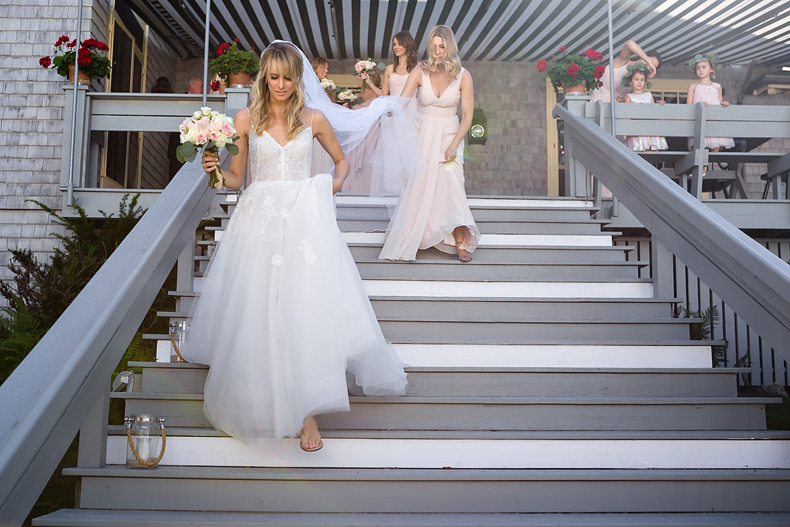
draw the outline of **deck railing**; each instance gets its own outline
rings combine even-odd
[[[553,115],[564,120],[567,160],[580,174],[594,173],[651,234],[651,264],[655,296],[674,297],[674,256],[679,259],[746,322],[764,341],[787,361],[790,356],[790,266],[702,203],[614,137],[606,133],[591,119],[576,114],[567,108],[557,105]]]
[[[101,396],[109,389],[111,375],[184,247],[193,248],[196,228],[208,209],[216,192],[207,188],[200,165],[198,160],[182,169],[143,216],[137,225],[28,356],[0,387],[0,524],[11,525],[22,523],[88,415],[109,398]],[[106,431],[92,435],[80,444],[80,457],[84,452],[102,460],[106,449]]]

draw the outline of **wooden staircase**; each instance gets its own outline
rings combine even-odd
[[[790,432],[766,431],[764,405],[779,400],[737,397],[738,368],[712,368],[711,347],[719,342],[689,340],[689,325],[700,320],[672,317],[676,298],[653,298],[652,282],[638,275],[647,262],[625,259],[632,247],[615,247],[589,202],[564,199],[473,199],[469,200],[484,237],[472,263],[463,264],[437,250],[422,251],[414,264],[378,261],[388,211],[379,200],[338,196],[338,222],[355,257],[383,331],[408,366],[409,390],[402,398],[351,397],[352,412],[318,416],[326,446],[319,453],[303,453],[295,438],[251,448],[211,428],[201,410],[206,369],[203,365],[162,362],[129,364],[143,369],[130,391],[111,394],[125,401],[127,415],[145,413],[166,417],[167,451],[157,470],[126,469],[124,428],[110,426],[105,467],[66,469],[67,474],[79,477],[79,508],[59,511],[33,520],[39,526],[340,526],[435,526],[790,525]],[[202,257],[195,277],[195,291],[175,291],[176,309],[159,315],[173,319],[185,318],[198,291],[207,257]],[[154,334],[164,355],[170,354],[166,336]]]

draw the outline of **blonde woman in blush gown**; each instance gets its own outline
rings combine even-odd
[[[379,258],[394,260],[414,260],[418,249],[434,247],[445,252],[455,253],[460,261],[468,262],[481,237],[468,205],[464,185],[463,160],[463,138],[471,125],[474,103],[472,76],[461,66],[455,36],[449,27],[441,25],[433,28],[428,37],[428,63],[412,70],[401,97],[412,97],[418,87],[417,127],[419,142],[419,156],[418,169],[407,185],[399,200],[388,228],[388,235]],[[458,120],[457,109],[460,101],[462,109],[462,120]]]

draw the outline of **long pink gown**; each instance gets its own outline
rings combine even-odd
[[[391,73],[388,80],[389,84],[389,95],[400,96],[404,89],[409,75],[408,73],[404,74]]]
[[[709,106],[716,105],[721,105],[719,98],[719,92],[720,84],[714,82],[710,85],[705,85],[697,83],[695,87],[692,102],[695,104],[699,102],[705,103]],[[705,137],[705,148],[709,149],[722,148],[733,148],[735,145],[733,138],[713,137]],[[689,137],[688,142],[689,149],[693,149],[694,139]]]
[[[626,139],[626,145],[632,150],[640,152],[645,151],[659,151],[668,149],[668,145],[665,137],[659,136],[628,136]],[[640,94],[630,93],[628,96],[632,103],[645,104],[653,104],[654,102],[651,92],[644,92]]]
[[[457,108],[460,101],[460,85],[463,69],[439,97],[435,95],[429,74],[422,69],[422,85],[418,93],[417,127],[419,140],[420,170],[409,182],[398,203],[388,228],[388,237],[378,258],[394,260],[414,260],[418,249],[434,248],[453,254],[456,249],[452,231],[459,226],[466,227],[462,248],[473,252],[481,237],[468,205],[464,186],[463,159],[463,140],[459,145],[455,161],[445,162],[445,152],[454,138],[460,124],[457,113]]]

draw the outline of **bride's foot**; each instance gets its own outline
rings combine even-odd
[[[468,251],[462,248],[463,241],[456,241],[456,249],[457,259],[462,262],[468,262],[472,260],[472,258]]]
[[[320,450],[323,446],[323,442],[321,438],[316,420],[313,416],[308,416],[304,421],[300,436],[300,448],[307,452],[314,452]]]

